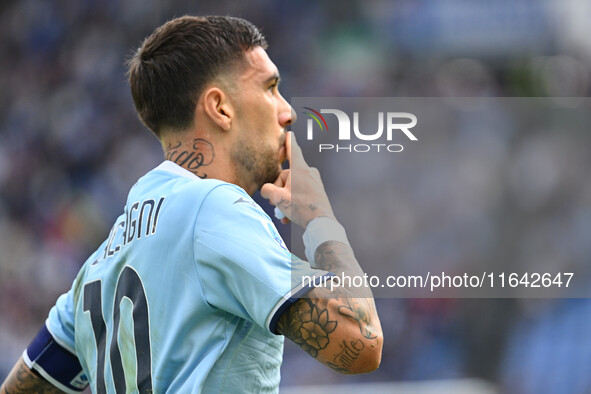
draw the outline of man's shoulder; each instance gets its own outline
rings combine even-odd
[[[239,186],[223,181],[215,179],[201,179],[198,181],[193,181],[177,180],[171,187],[165,188],[165,193],[171,197],[181,200],[188,200],[193,204],[203,201],[207,201],[209,205],[220,207],[236,204],[247,204],[258,207],[252,198]]]
[[[211,201],[215,204],[242,203],[256,207],[258,206],[247,192],[238,185],[217,179],[209,178],[200,178],[189,171],[169,161],[165,161],[146,175],[150,182],[161,184],[167,184],[167,188],[174,192],[192,197],[198,194]]]
[[[202,179],[181,167],[169,161],[165,161],[158,166],[141,177],[131,189],[130,194],[144,194],[148,193],[163,194],[170,196],[186,197],[195,199],[199,195],[204,197],[215,188],[227,185],[231,190],[239,187],[217,179]]]
[[[253,210],[259,212],[264,212],[261,208],[244,189],[237,185],[216,179],[206,179],[200,178],[172,162],[166,161],[142,177],[132,188],[128,197],[128,204],[146,196],[153,198],[165,197],[168,202],[174,201],[174,205],[184,207],[189,212],[188,206],[198,208],[205,202],[209,211],[216,212],[218,217],[223,212],[241,212]]]

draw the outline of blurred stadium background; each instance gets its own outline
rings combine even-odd
[[[67,290],[85,257],[103,240],[123,204],[128,189],[138,177],[161,161],[161,147],[135,116],[125,76],[124,60],[153,28],[174,16],[186,14],[228,14],[247,18],[262,28],[270,43],[269,53],[282,73],[284,97],[339,96],[565,96],[588,97],[591,92],[591,2],[572,0],[429,0],[231,1],[81,0],[3,0],[0,7],[0,380],[4,378],[45,317],[58,295]],[[367,391],[438,392],[577,393],[591,392],[591,340],[588,327],[591,322],[591,301],[584,299],[515,300],[511,299],[379,299],[378,304],[386,337],[382,367],[368,376],[341,376],[319,366],[291,344],[286,345],[282,387],[292,394],[302,385],[374,384]],[[587,185],[568,214],[540,214],[540,231],[529,234],[531,260],[568,249],[589,263],[591,252],[591,188]],[[551,167],[565,158],[533,133],[520,143],[525,149],[508,149],[503,159],[518,166],[523,153],[532,156],[539,165]],[[588,184],[588,165],[572,168],[569,178],[540,189],[528,184],[527,175],[517,187],[534,192],[537,204],[550,204],[567,182]],[[553,226],[559,226],[564,243],[553,244]],[[427,244],[439,242],[434,231],[420,238]],[[580,144],[574,154],[584,157],[591,145]],[[503,215],[502,207],[487,211],[488,218]],[[334,168],[321,169],[325,178],[331,178]],[[347,393],[343,385],[332,392]]]

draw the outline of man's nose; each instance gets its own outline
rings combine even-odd
[[[279,113],[279,120],[280,124],[284,127],[291,125],[295,121],[297,117],[296,113],[288,102],[281,96],[281,105]]]

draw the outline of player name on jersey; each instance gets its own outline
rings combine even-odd
[[[105,248],[103,258],[111,257],[120,251],[121,247],[131,243],[135,240],[152,235],[156,233],[159,214],[163,203],[166,197],[161,197],[157,202],[153,199],[133,203],[130,207],[126,206],[123,219],[118,221],[111,230],[109,238]],[[116,239],[117,243],[113,245]]]

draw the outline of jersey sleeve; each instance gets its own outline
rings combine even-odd
[[[285,245],[269,216],[242,190],[231,185],[222,185],[213,189],[205,199],[200,209],[196,223],[194,248],[197,270],[205,298],[209,304],[238,316],[252,321],[276,334],[276,324],[278,319],[287,308],[313,287],[332,275],[328,272],[311,268],[309,264],[292,255]]]
[[[59,343],[66,349],[75,354],[75,345],[74,328],[75,322],[73,296],[73,288],[70,291],[60,296],[55,304],[50,311],[46,324],[49,331],[56,340]]]

